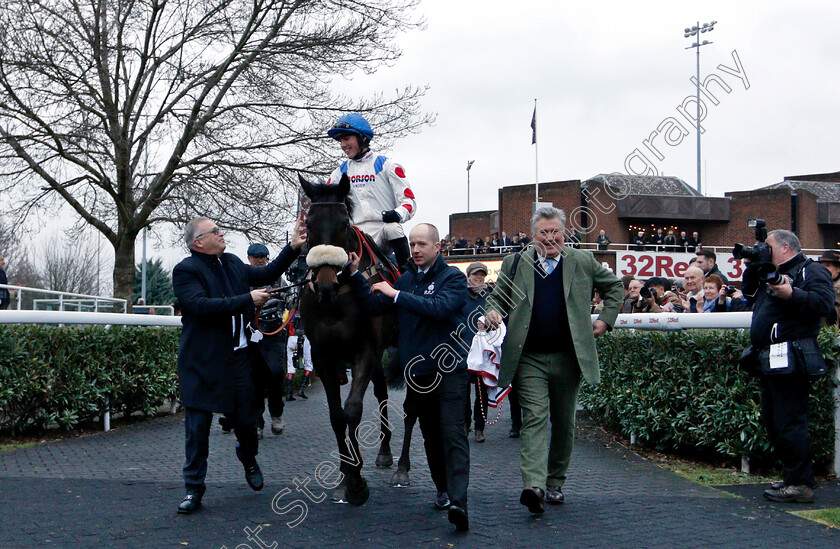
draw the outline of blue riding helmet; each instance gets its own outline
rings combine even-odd
[[[362,116],[356,113],[351,113],[340,117],[333,127],[328,130],[328,136],[334,139],[338,139],[345,134],[354,134],[369,141],[374,137],[374,133],[368,121]]]

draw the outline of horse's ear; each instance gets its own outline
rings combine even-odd
[[[348,196],[350,192],[350,183],[348,175],[345,172],[340,179],[338,188],[340,195],[341,201]]]
[[[302,188],[306,196],[312,201],[314,197],[313,190],[313,185],[310,183],[299,173],[299,180]]]

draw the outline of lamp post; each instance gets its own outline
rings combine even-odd
[[[467,214],[470,210],[470,170],[475,161],[473,160],[468,160],[467,167],[466,166],[467,174]]]
[[[700,105],[700,47],[713,43],[706,40],[700,41],[699,36],[701,33],[710,32],[714,29],[714,25],[718,22],[705,23],[701,26],[698,20],[697,25],[684,29],[684,37],[698,36],[697,41],[693,43],[685,49],[695,48],[697,61],[697,114],[696,118],[697,128],[697,192],[701,193],[701,148]]]

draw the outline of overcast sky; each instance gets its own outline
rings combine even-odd
[[[696,135],[692,125],[676,109],[697,91],[690,80],[696,73],[696,55],[682,31],[693,24],[717,21],[714,31],[700,36],[714,43],[701,48],[701,81],[714,72],[731,88],[730,93],[710,84],[718,105],[701,96],[707,108],[702,141],[703,192],[711,196],[773,184],[789,175],[840,170],[837,131],[840,114],[840,8],[835,0],[805,0],[797,3],[776,1],[633,2],[615,1],[584,3],[576,1],[423,0],[417,12],[427,20],[427,28],[399,38],[405,54],[397,63],[371,76],[361,75],[348,84],[355,94],[392,90],[410,84],[431,86],[421,105],[438,116],[436,125],[398,142],[391,151],[379,151],[403,164],[417,197],[418,213],[408,227],[422,220],[434,223],[446,234],[449,213],[466,211],[466,163],[472,159],[470,210],[495,210],[499,187],[535,182],[535,155],[530,126],[535,97],[538,101],[539,181],[585,179],[599,173],[626,172],[625,159],[638,148],[653,162],[657,171],[696,184]],[[666,145],[661,135],[652,142],[665,159],[659,161],[642,143],[670,116],[691,132],[676,146]],[[168,246],[161,250],[149,249],[149,256],[161,256],[171,268],[186,253]],[[749,84],[717,67],[737,68],[732,52],[736,52]],[[231,234],[229,251],[244,257],[245,241]]]
[[[703,193],[712,196],[769,185],[790,175],[840,170],[838,127],[840,119],[840,10],[836,1],[804,1],[604,2],[461,0],[423,0],[420,9],[428,23],[426,30],[403,36],[404,55],[396,65],[353,82],[360,90],[389,89],[410,83],[431,85],[422,106],[438,114],[436,125],[397,143],[387,154],[404,165],[418,199],[417,220],[434,222],[445,234],[450,213],[466,210],[466,164],[472,159],[470,210],[496,210],[499,187],[535,182],[535,148],[531,143],[530,119],[537,98],[539,181],[585,179],[604,172],[626,172],[625,159],[638,147],[654,162],[656,171],[696,184],[696,130],[676,109],[697,91],[690,79],[696,74],[696,49],[685,49],[693,40],[684,37],[684,28],[716,20],[715,30],[700,37],[714,43],[701,47],[700,65],[701,81],[714,72],[732,89],[728,93],[713,83],[709,86],[719,105],[700,95],[708,109],[702,136]],[[669,146],[661,135],[652,141],[664,159],[660,161],[641,143],[671,116],[690,132],[679,145]],[[749,84],[717,67],[738,68],[732,54],[736,52]],[[641,170],[641,161],[633,161],[632,169]],[[693,117],[696,105],[690,101],[688,108]]]

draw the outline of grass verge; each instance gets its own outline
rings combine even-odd
[[[814,510],[798,511],[792,511],[791,513],[798,516],[826,525],[833,528],[840,528],[840,508],[830,508]]]

